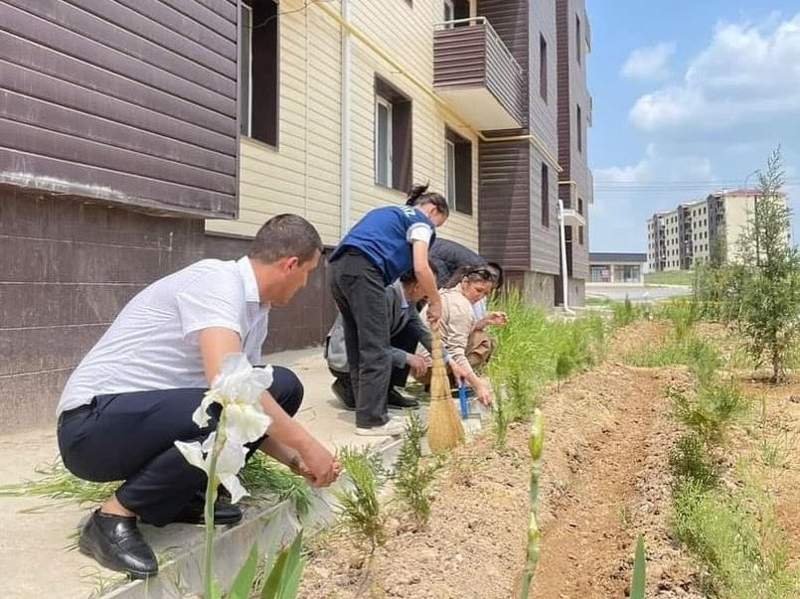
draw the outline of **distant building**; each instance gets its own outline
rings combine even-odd
[[[647,222],[648,243],[647,262],[650,271],[669,271],[690,269],[700,262],[709,260],[714,252],[718,252],[721,260],[736,260],[740,254],[739,241],[758,198],[758,190],[751,189],[716,192],[708,195],[706,199],[678,205],[674,210],[654,214]]]
[[[589,256],[590,274],[590,282],[595,283],[642,283],[648,260],[647,253],[606,253],[590,252]]]

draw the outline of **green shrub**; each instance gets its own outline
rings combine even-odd
[[[403,441],[396,464],[394,478],[397,495],[405,503],[409,506],[420,526],[426,525],[430,514],[429,486],[433,482],[435,474],[441,463],[424,463],[422,456],[422,442],[427,430],[420,417],[416,412],[409,411],[406,417],[406,426]]]
[[[737,419],[745,414],[749,408],[749,402],[734,381],[729,382],[701,384],[693,398],[686,393],[673,388],[667,390],[667,395],[672,400],[673,408],[673,415],[677,421],[685,425],[705,443],[717,444],[721,442],[729,426]]]
[[[712,461],[701,438],[694,433],[681,437],[669,454],[669,465],[675,486],[680,486],[688,482],[694,482],[704,490],[715,487],[719,480],[719,470]]]
[[[354,536],[358,545],[367,544],[371,555],[377,547],[385,543],[385,516],[382,510],[378,495],[381,487],[386,479],[386,474],[379,454],[368,448],[360,449],[346,447],[339,450],[338,457],[350,485],[335,493],[339,505],[339,509],[343,524],[347,527]]]

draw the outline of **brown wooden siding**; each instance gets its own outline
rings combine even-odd
[[[490,24],[522,70],[522,89],[527,91],[529,78],[529,37],[528,33],[529,25],[528,0],[477,0],[477,15],[486,17]],[[523,93],[520,101],[519,108],[522,114],[521,124],[523,128],[528,126],[528,93]]]
[[[0,419],[10,431],[53,423],[55,407],[68,376],[132,296],[153,281],[202,258],[236,259],[246,253],[251,240],[205,235],[202,219],[167,218],[66,198],[56,197],[0,186],[0,298],[0,383],[5,391],[0,401]],[[310,278],[307,287],[286,307],[272,311],[266,353],[321,344],[334,318],[334,307],[329,291],[327,262],[323,260]]]
[[[563,170],[560,174],[560,180],[565,181],[570,180],[571,171],[570,167],[571,151],[572,104],[570,92],[570,61],[571,57],[570,48],[571,38],[569,34],[570,29],[568,16],[570,3],[568,1],[556,0],[557,58],[557,86],[558,108],[558,158]],[[570,207],[570,186],[562,185],[559,190],[559,198],[563,200],[566,207]]]
[[[479,143],[479,211],[480,217],[479,252],[488,259],[496,261],[506,269],[519,270],[530,270],[531,191],[530,186],[530,146],[527,141],[519,142]]]
[[[469,26],[434,31],[434,86],[438,88],[455,87],[459,88],[472,87],[486,87],[509,114],[521,125],[526,122],[525,115],[524,84],[526,80],[521,68],[489,24],[478,24]]]
[[[558,104],[559,160],[564,170],[559,177],[563,181],[575,181],[574,185],[562,185],[558,192],[565,205],[577,210],[577,198],[583,199],[585,224],[584,229],[584,245],[578,243],[577,225],[571,255],[574,279],[585,279],[589,277],[589,207],[593,197],[593,180],[588,164],[588,132],[591,101],[587,85],[587,61],[585,57],[578,63],[576,53],[575,34],[576,14],[584,30],[589,27],[584,0],[556,0],[556,22],[558,42]],[[580,151],[578,144],[579,135],[576,119],[576,107],[580,107],[582,146]],[[586,40],[584,35],[580,41],[583,45]]]
[[[0,59],[3,63],[0,117],[0,183],[174,213],[231,218],[237,215],[237,66],[238,10],[236,0],[204,0],[156,2],[152,0],[74,0],[68,3],[61,0],[0,0]]]

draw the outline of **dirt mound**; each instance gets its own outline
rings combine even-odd
[[[631,574],[633,550],[638,531],[645,532],[648,551],[649,597],[700,597],[693,589],[690,567],[668,536],[669,480],[666,468],[667,454],[676,435],[662,391],[667,384],[685,383],[686,374],[679,371],[635,369],[608,363],[563,385],[558,392],[554,387],[542,403],[547,427],[544,461],[541,516],[543,530],[542,557],[534,581],[535,597],[604,598],[625,596]],[[364,558],[343,535],[330,535],[313,551],[300,596],[311,598],[379,597],[508,599],[514,595],[514,586],[524,563],[528,502],[527,430],[519,425],[509,431],[507,450],[499,454],[492,446],[490,436],[456,452],[439,482],[428,530],[416,532],[400,519],[391,519],[389,541],[376,552],[367,586],[363,588]],[[614,351],[628,351],[632,345],[651,342],[664,331],[647,322],[645,332],[631,330],[627,343],[617,340]]]

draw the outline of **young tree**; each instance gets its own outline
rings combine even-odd
[[[739,330],[747,340],[748,350],[758,363],[768,362],[772,369],[772,380],[775,384],[783,379],[787,354],[800,336],[800,255],[789,239],[790,211],[783,193],[784,175],[781,153],[778,147],[769,157],[766,171],[759,173],[759,188],[752,215],[740,239],[737,264],[732,266],[732,278],[729,296],[732,305],[729,313]]]

